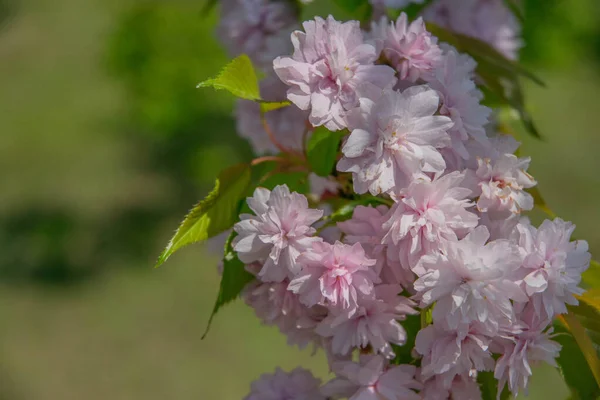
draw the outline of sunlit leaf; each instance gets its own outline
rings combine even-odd
[[[333,132],[323,127],[319,127],[315,129],[310,138],[307,145],[307,155],[308,161],[312,169],[317,175],[325,177],[331,174],[334,167],[339,146],[343,133],[339,132]]]
[[[226,90],[239,98],[256,101],[260,101],[261,99],[257,75],[250,59],[247,55],[242,54],[227,64],[217,76],[199,83],[197,87],[212,87],[219,90]]]
[[[218,234],[232,227],[238,217],[240,200],[245,196],[251,180],[250,167],[246,164],[238,164],[221,172],[211,193],[191,210],[182,222],[167,246],[158,259],[156,266],[161,266],[174,252],[187,245],[205,240]]]
[[[206,337],[214,317],[220,309],[223,306],[237,298],[245,286],[254,279],[253,275],[246,271],[244,263],[240,261],[232,247],[233,240],[237,234],[233,231],[226,240],[223,262],[223,272],[218,295],[204,334],[203,333],[202,340]]]
[[[265,112],[272,111],[292,105],[290,101],[272,101],[274,102],[261,100],[259,103],[260,104],[260,108],[263,113]]]

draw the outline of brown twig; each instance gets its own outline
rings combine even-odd
[[[272,143],[278,148],[281,152],[288,153],[291,151],[288,149],[279,142],[275,137],[270,127],[267,122],[265,116],[263,115],[265,114],[261,115],[261,122],[263,126],[263,127]]]

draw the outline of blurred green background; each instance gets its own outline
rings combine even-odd
[[[326,370],[322,355],[288,348],[283,337],[273,329],[262,327],[241,301],[228,307],[217,318],[206,340],[200,341],[218,288],[217,255],[204,246],[193,246],[174,256],[164,268],[151,269],[156,257],[186,210],[209,190],[219,169],[251,156],[249,146],[235,135],[230,96],[195,88],[196,83],[214,73],[228,60],[213,36],[216,15],[202,16],[202,1],[66,0],[0,0],[0,122],[3,133],[0,137],[0,400],[239,399],[248,391],[250,381],[278,366],[288,369],[300,364],[325,377]],[[559,215],[578,224],[577,236],[588,240],[595,255],[600,253],[600,211],[596,203],[600,195],[600,124],[595,120],[600,113],[600,1],[527,0],[523,61],[547,81],[547,89],[527,85],[528,102],[545,141],[523,136],[523,153],[533,156],[532,170],[548,203]],[[531,399],[566,399],[569,394],[555,371],[545,367],[533,377]]]

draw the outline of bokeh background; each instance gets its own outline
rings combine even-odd
[[[151,268],[158,254],[187,208],[208,192],[219,169],[251,157],[249,146],[235,135],[231,113],[232,99],[225,94],[195,89],[195,84],[218,71],[228,58],[214,39],[215,12],[203,17],[203,1],[65,0],[0,0],[0,400],[241,399],[248,389],[250,381],[279,365],[286,369],[302,364],[324,377],[326,373],[322,356],[287,348],[284,339],[273,329],[262,327],[241,302],[228,306],[216,319],[206,340],[200,340],[218,289],[217,254],[201,244],[177,253],[162,269]],[[560,215],[577,223],[577,236],[588,240],[597,259],[600,255],[600,172],[600,2],[596,0],[526,0],[524,63],[547,81],[547,89],[527,85],[528,103],[545,140],[540,141],[523,134],[522,153],[533,156],[531,169],[549,205]],[[532,378],[531,399],[567,399],[568,393],[556,371],[544,367]],[[326,0],[316,0],[319,9]]]

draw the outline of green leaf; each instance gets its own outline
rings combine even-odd
[[[261,98],[258,77],[250,59],[246,54],[242,54],[227,64],[217,76],[199,83],[196,87],[211,87],[218,90],[226,90],[237,97],[258,102],[262,113],[279,109],[291,105],[291,101],[266,101]]]
[[[483,371],[477,373],[477,380],[480,386],[481,391],[482,395],[482,400],[497,400],[498,385],[498,381],[495,379],[493,371]],[[510,394],[508,388],[505,386],[500,397],[501,400],[505,400],[509,398]]]
[[[196,87],[212,87],[218,90],[226,90],[239,98],[256,101],[260,101],[261,99],[257,75],[250,59],[246,54],[242,54],[225,66],[218,76],[199,83]]]
[[[579,305],[574,307],[568,306],[569,313],[557,317],[569,334],[567,338],[557,337],[557,340],[567,348],[562,350],[558,360],[564,377],[576,398],[585,400],[590,399],[596,399],[600,394],[600,289],[592,289],[578,297]],[[561,326],[556,329],[564,333],[564,329],[560,330]]]
[[[267,101],[261,100],[260,102],[260,106],[261,112],[265,113],[266,112],[275,110],[286,107],[291,105],[291,101]]]
[[[575,399],[584,400],[596,400],[600,394],[600,390],[588,365],[585,357],[578,343],[565,325],[555,321],[554,326],[556,334],[553,339],[563,346],[557,360],[562,376],[569,387]]]
[[[157,267],[166,261],[174,252],[187,245],[205,240],[218,234],[231,227],[237,221],[240,202],[246,195],[251,180],[250,167],[246,164],[238,164],[225,170],[220,173],[213,190],[205,199],[200,202],[189,212],[160,256],[157,262]]]
[[[344,133],[340,132],[333,132],[323,127],[319,127],[315,129],[310,138],[307,145],[307,159],[312,169],[317,175],[325,177],[331,174],[337,160],[337,156],[339,145]]]
[[[219,292],[205,331],[202,337],[203,340],[207,335],[214,317],[223,306],[237,298],[246,285],[254,279],[253,275],[246,271],[244,263],[240,261],[232,247],[232,243],[237,233],[232,232],[226,241],[223,262],[223,272],[220,285]]]
[[[412,355],[412,350],[414,349],[416,336],[421,328],[421,321],[420,315],[407,315],[406,320],[400,322],[402,326],[407,332],[407,341],[403,346],[392,345],[396,357],[390,363],[398,365],[401,364],[409,364],[414,363],[414,359]]]

